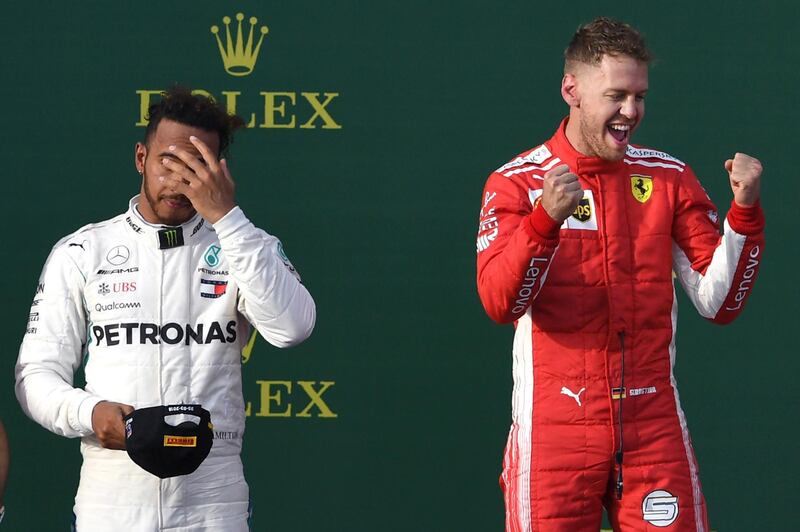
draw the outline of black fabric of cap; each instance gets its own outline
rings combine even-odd
[[[199,405],[169,405],[138,409],[124,417],[127,453],[134,462],[147,471],[161,478],[165,478],[189,474],[195,471],[208,455],[213,444],[213,426],[210,419],[210,413]],[[165,418],[177,414],[197,415],[200,419],[199,425],[188,420],[176,426],[168,424]]]

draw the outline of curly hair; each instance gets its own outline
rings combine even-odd
[[[246,124],[239,116],[229,114],[225,108],[210,97],[200,94],[194,94],[187,88],[177,85],[161,93],[161,100],[149,106],[147,117],[149,121],[145,131],[144,139],[145,145],[155,132],[161,120],[168,119],[182,124],[218,134],[219,138],[219,155],[224,156],[233,141],[233,133]]]
[[[570,70],[577,63],[596,65],[600,63],[604,55],[624,55],[650,65],[653,56],[646,45],[641,33],[626,23],[606,17],[599,17],[577,29],[564,53],[565,61],[565,71]]]

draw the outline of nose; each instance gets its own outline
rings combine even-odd
[[[620,114],[626,118],[630,120],[636,120],[638,113],[638,109],[636,100],[635,96],[631,95],[631,96],[626,97],[622,103],[620,110]]]

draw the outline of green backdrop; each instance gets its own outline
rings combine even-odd
[[[255,123],[235,140],[231,165],[241,206],[256,224],[279,236],[318,304],[318,325],[310,341],[283,352],[258,339],[244,368],[246,398],[252,404],[243,454],[259,531],[501,531],[504,511],[497,481],[510,413],[512,326],[495,326],[482,312],[475,288],[475,238],[482,186],[488,173],[518,153],[548,138],[567,110],[559,95],[561,51],[577,25],[603,13],[623,18],[642,29],[659,60],[652,69],[646,119],[635,140],[667,151],[692,164],[714,200],[726,211],[731,195],[722,162],[738,149],[757,156],[765,163],[763,201],[768,220],[766,255],[746,313],[725,329],[702,321],[682,296],[677,374],[699,461],[713,529],[721,531],[794,529],[798,465],[796,317],[798,313],[798,181],[791,162],[797,139],[800,52],[797,2],[600,2],[577,0],[565,5],[533,1],[222,2],[181,0],[169,2],[4,2],[0,62],[3,115],[1,152],[5,241],[1,247],[3,304],[0,414],[9,432],[13,455],[3,528],[10,530],[67,531],[80,461],[77,441],[54,436],[24,417],[13,395],[13,367],[39,271],[53,242],[82,225],[121,213],[138,187],[132,145],[141,138],[141,94],[179,82],[236,102],[238,112]],[[211,25],[224,28],[222,18],[240,12],[268,28],[252,73],[237,77],[226,72]],[[326,112],[314,117],[313,99]]]

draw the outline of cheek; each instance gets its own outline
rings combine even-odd
[[[145,178],[143,182],[144,187],[148,192],[151,197],[157,197],[164,187],[158,176],[163,174],[160,174],[151,170],[152,173],[147,173]]]

